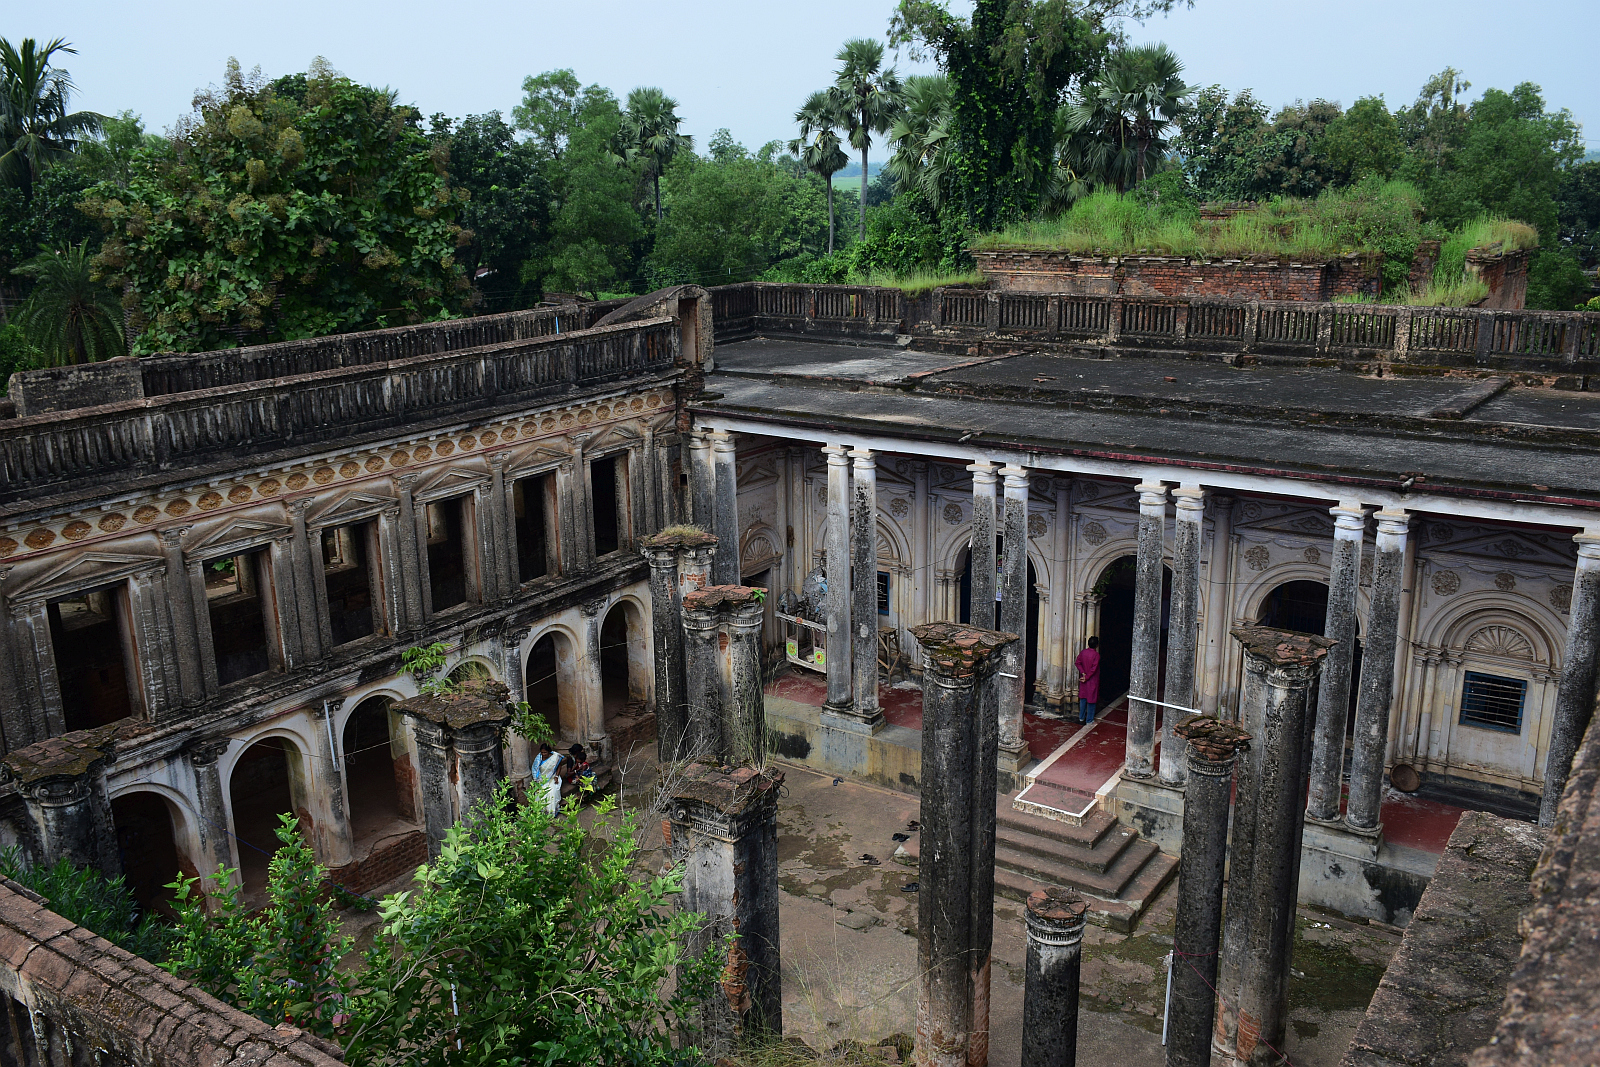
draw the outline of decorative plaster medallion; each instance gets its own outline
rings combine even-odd
[[[1302,553],[1302,557],[1307,563],[1314,564],[1320,563],[1322,553],[1316,546],[1307,546]]]
[[[1047,527],[1046,519],[1041,515],[1035,514],[1029,516],[1027,522],[1027,531],[1029,536],[1033,538],[1037,538],[1042,536],[1046,533]]]
[[[0,556],[8,556],[14,553],[19,547],[18,542],[9,537],[0,537]]]
[[[247,501],[252,497],[253,492],[249,486],[243,485],[236,485],[229,490],[228,497],[229,501],[235,503],[242,503]]]
[[[39,528],[30,532],[24,539],[24,543],[29,547],[35,549],[41,549],[46,547],[54,541],[55,535],[53,531],[43,528]]]
[[[889,504],[889,511],[894,516],[901,519],[905,518],[909,512],[910,506],[908,502],[902,497],[894,497]]]
[[[1513,628],[1504,626],[1488,626],[1479,630],[1468,639],[1466,646],[1468,650],[1481,652],[1489,654],[1530,660],[1534,658],[1534,649],[1526,637]]]
[[[943,515],[946,522],[951,525],[960,525],[963,518],[963,513],[961,505],[955,502],[948,502],[943,510]]]
[[[560,426],[564,428],[572,426],[576,420],[574,415],[570,412],[566,412],[561,415],[559,420]]]
[[[1563,613],[1570,611],[1571,603],[1571,586],[1561,585],[1552,589],[1548,596],[1550,604],[1559,611]]]
[[[578,412],[577,420],[580,425],[588,426],[594,419],[594,413],[588,409],[583,409]]]
[[[1246,500],[1241,507],[1241,513],[1246,520],[1255,520],[1260,518],[1262,514],[1262,508],[1259,502],[1252,500]]]
[[[1366,585],[1370,585],[1373,577],[1373,559],[1369,556],[1364,556],[1361,561],[1360,572],[1360,583]]]
[[[1496,587],[1502,591],[1508,592],[1514,590],[1516,586],[1516,577],[1508,572],[1500,572],[1495,576],[1494,581]]]
[[[154,521],[158,517],[160,513],[158,509],[149,505],[144,505],[136,509],[133,516],[134,520],[142,524],[147,524]]]
[[[411,456],[403,449],[392,454],[389,458],[389,462],[392,467],[401,467],[411,463]]]
[[[362,469],[361,465],[353,461],[345,461],[339,468],[338,474],[346,479],[356,477]]]
[[[413,450],[412,455],[414,461],[419,463],[425,462],[431,458],[433,454],[433,449],[429,446],[424,444],[418,446]]]
[[[1447,596],[1456,593],[1461,585],[1460,577],[1455,571],[1445,570],[1435,574],[1432,579],[1432,587],[1435,593]]]
[[[1440,543],[1447,542],[1453,539],[1454,533],[1453,528],[1445,524],[1439,523],[1435,523],[1428,526],[1428,533],[1431,540]]]
[[[114,532],[122,528],[127,522],[126,517],[120,513],[113,512],[102,517],[97,524],[103,532]]]
[[[1270,563],[1270,552],[1264,545],[1255,545],[1244,552],[1244,558],[1252,571],[1263,571]]]
[[[262,481],[257,487],[258,493],[263,496],[271,496],[276,494],[282,487],[279,481],[273,478],[269,478]]]
[[[651,394],[647,399],[647,405],[652,409],[660,406],[663,401],[661,396],[657,394]]]
[[[458,442],[458,447],[463,451],[469,451],[477,447],[477,441],[474,435],[469,434],[462,437]]]
[[[179,517],[188,513],[191,509],[191,503],[186,499],[180,497],[169,502],[164,509],[167,514],[175,517]]]
[[[557,426],[557,421],[552,417],[543,420],[540,427],[542,431],[549,432],[555,430]]]
[[[480,436],[481,443],[485,448],[494,445],[498,440],[497,434],[492,430],[486,430]]]
[[[285,484],[290,491],[297,491],[305,487],[310,480],[307,475],[302,472],[295,472],[288,477]]]
[[[610,415],[610,407],[607,405],[600,405],[595,412],[596,417],[604,419]]]
[[[1033,480],[1032,486],[1034,491],[1043,494],[1048,494],[1053,490],[1050,478],[1041,477]]]
[[[1096,483],[1091,481],[1079,482],[1079,495],[1081,499],[1089,500],[1096,499],[1100,493],[1100,486]]]
[[[1104,542],[1108,535],[1104,526],[1096,521],[1091,521],[1083,527],[1082,535],[1085,541],[1092,545],[1098,545]]]
[[[71,541],[80,540],[91,532],[92,528],[87,522],[75,521],[66,525],[62,531],[62,536]]]
[[[436,454],[442,458],[447,457],[455,452],[455,444],[447,439],[439,442],[436,448]]]
[[[331,467],[323,466],[314,470],[312,474],[312,479],[319,485],[326,485],[334,479],[335,473]]]
[[[218,493],[213,491],[203,494],[197,501],[197,506],[203,511],[208,511],[213,510],[218,507],[223,503],[223,497]]]
[[[1490,546],[1496,553],[1513,559],[1529,553],[1531,551],[1528,547],[1514,539],[1508,538]]]
[[[641,411],[643,409],[644,405],[642,398],[635,397],[630,401],[629,406],[632,411],[637,412]]]

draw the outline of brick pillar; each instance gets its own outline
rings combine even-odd
[[[765,758],[765,729],[761,666],[760,635],[763,623],[763,606],[754,588],[739,586],[710,586],[688,593],[682,601],[687,687],[691,702],[688,731],[690,741],[689,758],[759,765]]]
[[[919,981],[916,1063],[925,1067],[986,1067],[988,1054],[990,951],[992,944],[995,805],[994,772],[997,755],[997,697],[991,683],[1001,649],[1016,636],[949,623],[932,623],[912,628],[925,653],[923,741],[922,858],[919,877]]]
[[[737,935],[727,950],[719,986],[702,1005],[702,1050],[713,1060],[731,1054],[744,1045],[782,1034],[782,1014],[777,835],[777,799],[784,777],[781,771],[742,767],[729,771],[703,764],[691,764],[674,798],[670,822],[669,851],[675,863],[684,865],[684,889],[677,899],[680,910],[705,915],[705,924],[685,938],[685,953],[696,958],[708,950],[719,951],[729,934]]]

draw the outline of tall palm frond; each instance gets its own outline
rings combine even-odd
[[[1121,49],[1111,56],[1099,76],[1083,87],[1077,100],[1063,109],[1058,122],[1058,169],[1070,172],[1074,177],[1052,176],[1053,197],[1070,196],[1071,189],[1107,185],[1122,191],[1147,178],[1153,163],[1166,155],[1165,135],[1176,119],[1182,99],[1196,90],[1181,80],[1182,63],[1163,43]]]
[[[680,132],[681,119],[675,112],[678,102],[656,87],[639,87],[629,93],[624,119],[630,154],[644,162],[645,172],[653,181],[657,220],[662,218],[660,178],[678,151],[693,149],[692,136]]]
[[[862,167],[862,194],[860,202],[860,233],[864,239],[866,230],[866,189],[868,182],[868,155],[873,133],[886,134],[901,105],[902,84],[894,68],[883,68],[884,47],[879,41],[858,38],[847,41],[836,56],[841,65],[836,75],[834,91],[841,109],[847,116],[846,128],[850,144],[860,152]]]
[[[942,206],[946,198],[950,164],[951,122],[950,107],[950,83],[945,75],[912,75],[904,82],[901,107],[890,126],[888,137],[896,149],[886,166],[900,188],[917,188],[935,211]]]
[[[811,93],[794,116],[800,130],[799,137],[787,143],[788,150],[809,170],[824,177],[826,183],[829,227],[827,251],[832,254],[834,247],[834,214],[832,188],[832,176],[847,165],[848,158],[843,151],[840,130],[846,123],[836,94],[825,89]]]
[[[76,364],[99,361],[124,354],[123,311],[118,298],[94,273],[86,241],[58,252],[47,252],[36,256],[14,269],[14,273],[32,278],[36,285],[14,318],[30,341],[53,365]]]
[[[0,37],[0,178],[21,186],[25,195],[31,197],[31,188],[46,166],[72,152],[82,138],[98,133],[104,117],[92,112],[68,112],[67,107],[75,86],[67,70],[53,66],[50,59],[57,53],[76,54],[76,50],[59,38],[40,47],[32,37],[23,39],[20,49]]]

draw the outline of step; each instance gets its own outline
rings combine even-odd
[[[1094,846],[1087,848],[1038,835],[1008,824],[997,826],[996,839],[997,848],[1035,855],[1049,861],[1055,861],[1095,873],[1104,873],[1139,836],[1139,831],[1127,826],[1117,825],[1101,836]]]
[[[1012,803],[1013,809],[1067,824],[1077,824],[1087,821],[1099,807],[1096,796],[1081,790],[1059,786],[1053,783],[1032,781]]]
[[[1116,818],[1104,809],[1097,809],[1084,817],[1081,823],[1066,822],[1016,809],[1012,805],[1011,797],[1003,797],[997,809],[997,828],[1005,827],[1074,847],[1088,849],[1094,848],[1105,834],[1118,825]]]
[[[996,847],[996,867],[1012,870],[1047,885],[1058,885],[1082,890],[1107,898],[1116,898],[1123,895],[1124,890],[1152,857],[1160,854],[1157,846],[1146,840],[1134,840],[1103,872],[1097,872],[1033,854],[1002,847]]]

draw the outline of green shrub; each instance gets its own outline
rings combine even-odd
[[[120,948],[158,964],[165,962],[174,935],[172,929],[152,916],[143,913],[122,876],[108,879],[98,870],[77,867],[70,859],[63,857],[52,866],[24,867],[18,848],[14,846],[0,852],[0,873],[44,897],[50,909],[73,923],[86,928]]]

